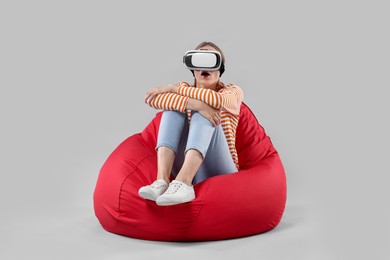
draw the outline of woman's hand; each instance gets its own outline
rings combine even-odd
[[[149,103],[147,102],[153,100],[153,98],[159,94],[161,94],[171,92],[176,93],[177,91],[177,86],[173,84],[171,84],[164,86],[156,87],[146,93],[145,98],[145,103]]]
[[[221,123],[221,115],[220,110],[214,108],[203,102],[202,101],[190,98],[188,101],[187,105],[187,109],[198,111],[201,115],[211,122],[214,127],[215,127]]]
[[[205,105],[204,108],[198,111],[201,115],[207,119],[212,123],[214,127],[218,126],[221,122],[221,115],[220,110],[214,108],[202,102]]]

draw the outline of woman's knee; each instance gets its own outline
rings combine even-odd
[[[198,111],[193,111],[191,115],[191,118],[195,118],[201,120],[207,120],[204,116],[203,118],[203,114],[202,116]]]
[[[214,127],[212,123],[206,118],[198,112],[196,111],[194,111],[191,116],[191,122],[195,122],[193,123],[198,124],[210,126]]]
[[[163,116],[168,117],[173,117],[182,118],[184,117],[184,113],[179,112],[174,110],[165,110],[161,113],[163,113]]]
[[[180,111],[170,110],[165,110],[161,113],[165,114],[180,115],[184,113],[178,112]]]
[[[185,120],[186,122],[186,118],[185,114],[177,111],[169,110],[168,110],[163,111],[163,112],[161,120],[165,120],[170,124],[184,124]]]

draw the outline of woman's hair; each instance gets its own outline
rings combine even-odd
[[[212,47],[221,54],[222,61],[221,66],[219,70],[220,70],[220,76],[224,73],[225,69],[225,65],[224,67],[225,61],[225,57],[222,51],[217,45],[212,42],[207,42],[205,41],[199,44],[199,45],[195,47],[195,50],[198,50],[205,46],[210,46]],[[196,86],[196,81],[194,71],[191,71],[194,76],[194,86]]]

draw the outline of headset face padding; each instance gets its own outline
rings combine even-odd
[[[185,53],[183,57],[183,62],[188,69],[193,70],[207,70],[212,71],[219,70],[221,66],[222,62],[221,54],[220,53],[216,51],[200,50],[190,50]]]

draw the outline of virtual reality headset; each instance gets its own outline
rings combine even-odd
[[[183,62],[188,69],[191,70],[204,70],[213,71],[218,70],[223,66],[222,62],[222,58],[220,53],[216,51],[202,50],[190,50],[185,53],[183,57]]]

